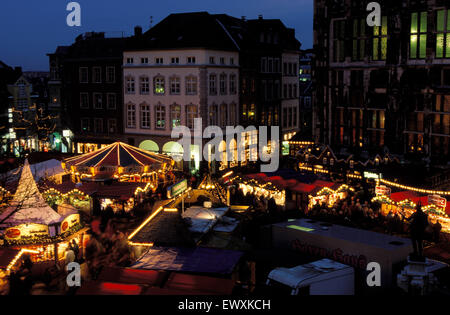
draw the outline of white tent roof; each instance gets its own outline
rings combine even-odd
[[[269,273],[268,278],[275,281],[286,285],[294,289],[297,288],[308,285],[311,283],[320,281],[329,278],[331,273],[342,272],[354,272],[351,267],[329,259],[324,259],[304,265],[297,266],[292,268],[276,268]]]
[[[7,227],[16,226],[21,224],[32,223],[43,224],[48,225],[55,222],[59,222],[63,218],[48,205],[40,193],[32,174],[28,160],[26,160],[23,167],[18,187],[11,203],[7,209],[0,215],[0,227]]]

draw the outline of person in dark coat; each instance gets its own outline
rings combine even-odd
[[[416,212],[407,220],[410,221],[410,234],[413,246],[414,251],[414,255],[418,257],[423,257],[423,242],[425,231],[428,225],[428,218],[427,214],[423,212],[420,204],[418,204],[416,208]]]

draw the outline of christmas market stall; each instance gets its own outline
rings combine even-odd
[[[354,190],[354,189],[345,184],[336,184],[329,182],[321,181],[317,180],[313,184],[317,188],[311,192],[313,193],[310,195],[308,208],[311,209],[317,205],[324,205],[330,208],[332,208],[337,201],[347,198],[349,192]]]
[[[168,171],[172,170],[174,164],[174,160],[167,156],[140,149],[121,142],[117,142],[93,152],[66,159],[62,164],[63,168],[72,174],[72,179],[74,182],[85,181],[106,181],[112,179],[123,182],[149,182],[156,188],[159,182],[165,182]]]
[[[439,221],[442,226],[442,231],[450,233],[450,206],[445,197],[441,197],[440,195],[432,194],[426,196],[417,192],[411,191],[402,191],[391,193],[391,188],[384,185],[378,185],[376,188],[376,195],[372,200],[372,202],[380,204],[380,212],[383,216],[387,216],[391,212],[393,215],[397,214],[402,217],[409,218],[415,211],[417,205],[420,204],[424,212],[428,214],[429,221],[434,224]]]
[[[146,194],[154,190],[152,183],[140,182],[113,182],[109,184],[101,182],[84,182],[80,183],[66,182],[61,184],[57,184],[49,182],[45,184],[43,191],[43,195],[49,204],[58,206],[58,210],[63,205],[70,205],[77,209],[87,213],[92,214],[96,206],[100,210],[104,210],[110,206],[114,212],[124,211],[127,212],[131,210],[144,199]]]
[[[2,247],[10,248],[23,251],[30,255],[33,261],[38,262],[53,260],[57,261],[64,258],[66,248],[72,239],[76,239],[77,243],[82,247],[84,243],[84,233],[87,229],[83,227],[78,213],[71,212],[64,216],[60,215],[48,205],[39,191],[31,171],[28,161],[26,160],[22,170],[18,186],[13,198],[9,205],[0,215],[0,232],[2,236]]]

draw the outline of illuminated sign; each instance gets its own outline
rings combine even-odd
[[[364,174],[364,178],[373,179],[379,179],[380,177],[380,175],[375,173],[370,172],[366,172],[365,170]]]
[[[428,195],[428,204],[431,204],[437,206],[437,207],[446,208],[446,202],[447,202],[446,198],[444,198],[438,195]]]
[[[80,218],[79,214],[72,214],[68,216],[61,222],[61,233],[63,233],[65,232],[80,222]]]
[[[390,188],[383,185],[379,186],[376,186],[375,193],[376,191],[376,195],[380,195],[389,196],[391,195],[391,190]]]
[[[177,196],[185,191],[188,187],[187,181],[185,178],[184,180],[171,186],[167,189],[167,196],[169,199]]]
[[[11,240],[26,239],[41,236],[49,236],[49,230],[47,225],[37,224],[24,224],[6,229],[5,234],[5,240]]]

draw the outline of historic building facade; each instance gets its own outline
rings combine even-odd
[[[369,1],[335,1],[317,0],[314,9],[314,48],[315,56],[313,67],[314,136],[316,141],[331,145],[334,149],[343,152],[349,147],[354,152],[367,152],[372,156],[379,153],[388,153],[401,155],[408,159],[422,159],[426,162],[446,164],[450,156],[450,51],[447,43],[450,27],[449,8],[444,1],[433,0],[425,1],[379,1],[381,8],[381,26],[369,27],[366,21],[367,14],[366,6]]]

